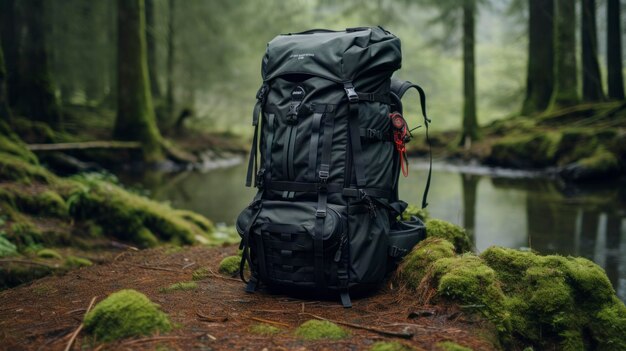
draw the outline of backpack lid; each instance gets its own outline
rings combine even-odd
[[[392,34],[379,27],[360,27],[358,28],[349,28],[343,31],[315,30],[300,33],[279,35],[268,43],[266,53],[263,59],[262,74],[263,80],[267,81],[279,76],[287,74],[310,74],[338,82],[352,81],[360,75],[373,71],[395,71],[401,67],[401,55],[400,40]]]

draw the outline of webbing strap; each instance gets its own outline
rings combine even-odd
[[[312,132],[309,149],[308,176],[309,181],[315,181],[316,177],[315,173],[317,160],[319,139],[320,135],[320,128],[322,113],[314,113],[312,121]]]
[[[363,155],[360,137],[359,116],[359,98],[351,82],[345,82],[344,86],[349,102],[349,115],[348,119],[351,151],[352,153],[353,167],[355,172],[357,187],[363,187],[366,185],[365,172],[365,160],[363,160]]]
[[[332,145],[334,130],[334,120],[333,116],[328,115],[324,122],[323,138],[322,145],[322,150],[320,162],[320,168],[318,174],[319,181],[318,194],[318,199],[315,224],[314,245],[314,272],[317,290],[322,292],[326,287],[324,272],[323,237],[324,231],[324,224],[327,212],[327,203],[328,191],[327,187],[330,174],[330,166]]]
[[[424,90],[418,85],[407,81],[401,82],[403,81],[393,80],[391,82],[391,89],[401,100],[406,91],[412,88],[416,89],[420,95],[420,99],[421,109],[424,121],[426,132],[426,138],[429,148],[429,169],[425,188],[422,201],[422,208],[426,208],[428,204],[427,200],[427,196],[429,191],[431,181],[432,171],[432,149],[428,131],[429,123],[432,121],[427,117],[426,108],[426,98]]]

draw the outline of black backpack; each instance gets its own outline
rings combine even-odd
[[[271,288],[314,292],[318,294],[339,293],[344,307],[351,307],[348,291],[367,290],[376,287],[397,264],[400,258],[425,236],[425,226],[417,216],[403,222],[400,217],[408,204],[399,200],[398,191],[399,174],[405,170],[406,158],[403,147],[412,136],[402,116],[401,98],[408,89],[414,88],[419,92],[426,131],[430,120],[426,117],[424,92],[418,85],[391,79],[392,73],[401,67],[400,39],[380,27],[360,27],[343,31],[315,30],[278,36],[269,42],[262,64],[263,83],[258,92],[253,114],[254,137],[250,153],[246,185],[255,185],[259,190],[250,205],[239,215],[236,225],[242,240],[239,248],[243,250],[240,271],[243,281],[246,262],[252,272],[245,291],[253,292],[260,282]],[[421,207],[425,207],[430,177],[430,170]]]

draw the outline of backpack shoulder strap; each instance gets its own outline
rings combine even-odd
[[[429,148],[429,169],[422,201],[422,208],[426,208],[428,204],[427,201],[427,197],[429,190],[431,181],[432,169],[432,150],[428,132],[428,128],[431,121],[427,116],[426,109],[426,98],[424,90],[419,85],[411,83],[410,81],[403,81],[392,79],[391,82],[391,93],[398,97],[399,103],[398,109],[402,112],[402,107],[401,100],[404,95],[409,89],[414,88],[419,93],[420,97],[421,110],[423,116],[426,133],[426,138]]]

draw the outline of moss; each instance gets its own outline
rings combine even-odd
[[[415,216],[419,218],[423,221],[429,220],[430,216],[427,209],[423,209],[415,205],[409,204],[408,206],[402,214],[402,220],[410,220],[412,216]]]
[[[17,254],[17,247],[3,235],[0,232],[0,257],[12,256]]]
[[[159,289],[159,292],[164,293],[168,293],[178,291],[189,291],[196,290],[198,287],[197,283],[193,281],[188,281],[190,282],[181,282],[175,283],[167,287]]]
[[[437,237],[448,240],[449,242],[453,243],[457,253],[463,253],[461,252],[471,251],[471,241],[466,231],[462,228],[453,224],[437,219],[431,219],[426,222],[426,237]]]
[[[435,345],[437,350],[446,351],[472,351],[472,349],[467,347],[462,346],[454,342],[450,341],[441,341],[443,342],[439,342]]]
[[[239,273],[241,258],[241,257],[236,255],[234,256],[229,256],[225,258],[220,262],[219,267],[219,272],[224,274],[233,276]]]
[[[377,342],[373,344],[369,351],[411,351],[415,349],[411,347],[397,342],[384,342],[380,341],[382,342]]]
[[[540,168],[550,166],[555,162],[561,135],[555,132],[539,132],[534,134],[529,134],[510,136],[501,138],[492,145],[491,152],[487,161],[492,164],[500,166],[520,168]]]
[[[197,281],[202,280],[208,278],[211,274],[211,273],[208,267],[202,267],[193,271],[192,276],[192,280]]]
[[[249,331],[250,333],[265,336],[269,336],[274,335],[280,333],[281,330],[278,328],[269,324],[263,323],[260,323],[250,326]]]
[[[74,268],[85,267],[93,265],[93,264],[89,259],[73,256],[72,257],[71,255],[66,257],[64,265],[68,268]]]
[[[37,252],[37,256],[41,258],[52,259],[57,259],[61,260],[62,258],[62,256],[56,251],[52,249],[42,249]]]
[[[398,280],[411,289],[417,289],[426,274],[427,270],[431,264],[439,259],[454,256],[455,252],[453,244],[448,241],[441,238],[434,237],[430,237],[417,244],[413,249],[403,260],[397,272]]]
[[[110,295],[104,300],[100,302],[86,315],[84,320],[85,330],[95,336],[98,340],[106,342],[133,336],[149,335],[158,332],[167,332],[173,328],[166,314],[159,310],[159,306],[150,301],[146,296],[135,290],[121,290]]]
[[[332,322],[319,320],[308,320],[298,327],[295,332],[295,335],[299,338],[306,340],[311,340],[330,339],[334,340],[341,339],[348,337],[349,333],[345,330]]]

